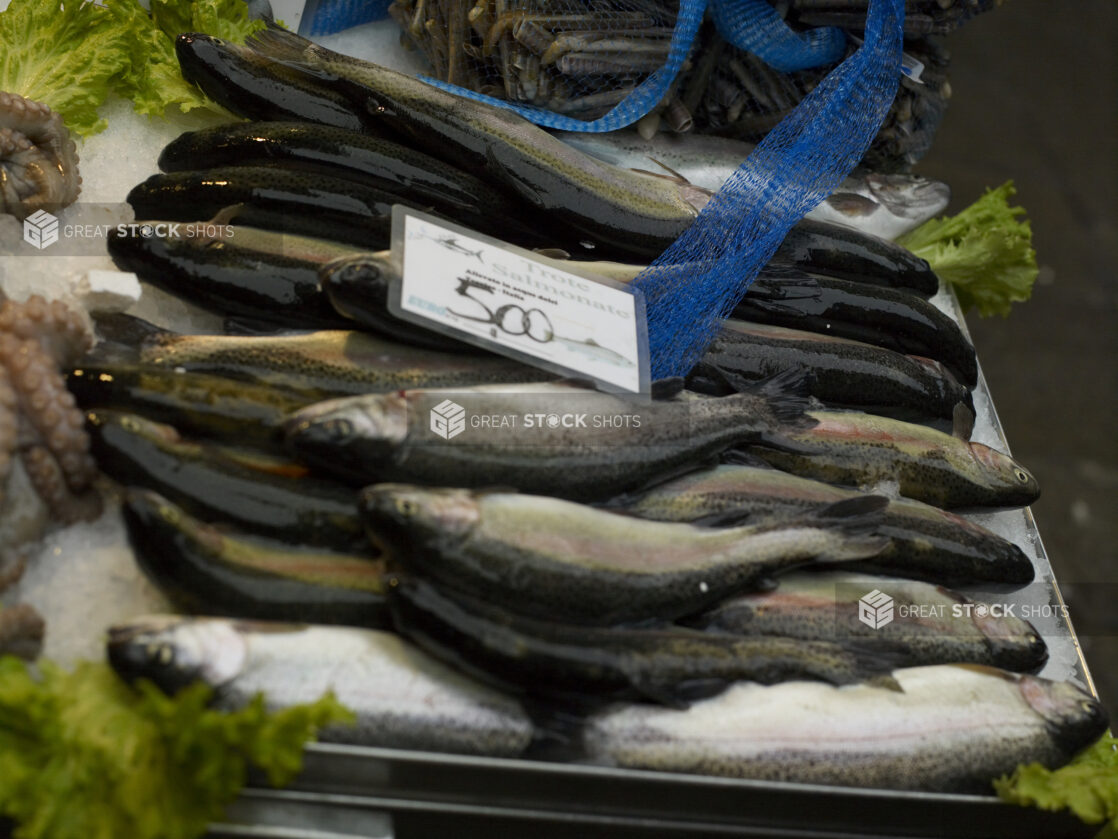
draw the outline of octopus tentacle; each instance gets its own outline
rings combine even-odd
[[[62,304],[34,296],[22,304],[5,300],[0,306],[0,491],[7,482],[5,473],[17,451],[32,486],[55,518],[67,522],[96,516],[100,512],[99,497],[91,489],[98,470],[89,451],[90,441],[84,427],[84,417],[66,386],[58,365],[72,365],[92,343],[92,334],[85,320]]]
[[[88,488],[96,474],[96,466],[88,452],[89,440],[84,430],[84,419],[56,366],[36,341],[20,339],[8,334],[0,337],[0,363],[6,363],[19,400],[23,415],[37,436],[58,460],[67,484],[78,491]]]
[[[80,192],[81,179],[78,173],[78,158],[76,146],[60,116],[45,105],[12,93],[0,92],[0,211],[24,218],[40,209],[51,210],[66,206],[76,200]]]
[[[47,301],[39,295],[33,295],[21,304],[11,300],[0,301],[0,333],[10,334],[23,339],[34,339],[46,350],[57,365],[64,367],[72,366],[94,343],[92,329],[85,314],[70,308],[60,301]]]
[[[60,459],[56,458],[45,446],[31,446],[22,454],[22,462],[33,487],[46,504],[55,518],[65,524],[97,517],[101,511],[101,500],[99,495],[87,487],[77,491],[67,478]]]

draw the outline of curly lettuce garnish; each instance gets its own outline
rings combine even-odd
[[[1109,733],[1080,754],[1068,764],[1058,769],[1050,770],[1035,762],[1019,766],[1011,776],[1003,777],[993,783],[1001,799],[1014,803],[1051,811],[1068,809],[1084,822],[1091,824],[1108,823],[1103,835],[1114,836],[1118,831],[1118,740]]]
[[[1016,192],[1011,180],[997,188],[989,190],[976,202],[953,217],[931,220],[897,240],[899,244],[928,261],[938,276],[953,286],[964,311],[975,306],[981,316],[1008,315],[1013,302],[1028,301],[1038,273],[1029,221],[1017,219],[1026,212],[1023,207],[1010,207],[1008,201]]]
[[[185,31],[201,32],[240,42],[266,25],[260,20],[249,20],[247,7],[243,0],[153,0],[150,14],[135,0],[104,0],[103,4],[76,0],[13,0],[0,18],[0,89],[46,104],[59,113],[70,130],[85,137],[105,129],[105,121],[97,116],[97,110],[113,92],[134,101],[137,112],[159,116],[172,104],[184,112],[199,107],[218,108],[182,78],[174,51],[174,37]]]
[[[242,710],[228,713],[206,708],[212,690],[200,682],[169,698],[147,682],[129,688],[105,663],[83,662],[70,673],[43,661],[38,679],[26,663],[12,657],[1,657],[0,668],[0,814],[15,820],[14,839],[188,839],[201,836],[243,788],[249,763],[263,769],[275,786],[289,781],[300,768],[303,746],[321,726],[353,718],[330,694],[316,703],[274,712],[267,711],[261,698]]]

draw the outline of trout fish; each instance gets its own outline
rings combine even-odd
[[[468,595],[496,600],[512,611],[551,620],[602,625],[650,619],[668,620],[704,609],[730,595],[759,586],[775,573],[814,561],[841,561],[871,557],[887,546],[887,539],[865,535],[875,527],[885,498],[870,496],[843,502],[810,515],[779,523],[731,528],[710,528],[639,520],[552,497],[381,484],[364,489],[360,506],[371,539],[384,544],[403,566]]]
[[[865,685],[835,686],[810,682],[791,682],[769,687],[744,683],[682,711],[639,705],[609,709],[589,719],[581,740],[588,759],[623,767],[753,779],[919,791],[991,794],[991,781],[1022,763],[1037,761],[1053,769],[1101,736],[1107,726],[1106,715],[1099,702],[1073,684],[1008,673],[981,665],[941,665],[895,670],[902,692]]]
[[[240,709],[261,693],[272,710],[315,701],[329,691],[356,715],[356,724],[331,726],[320,733],[321,740],[359,745],[508,757],[516,757],[529,746],[534,726],[516,700],[470,680],[422,653],[392,633],[350,628],[166,616],[143,617],[110,628],[107,647],[110,664],[126,679],[147,678],[169,693],[199,679],[214,689],[214,706],[220,709]]]
[[[594,391],[565,382],[483,386],[465,389],[412,390],[330,400],[293,412],[286,425],[286,441],[297,458],[331,475],[363,486],[375,481],[402,481],[429,485],[475,487],[510,486],[522,491],[578,499],[604,499],[655,479],[667,477],[737,444],[779,438],[781,423],[800,424],[804,398],[784,391],[801,375],[793,375],[762,383],[755,392],[715,398],[636,399]],[[438,422],[448,412],[463,424],[452,433],[449,424],[440,432]]]

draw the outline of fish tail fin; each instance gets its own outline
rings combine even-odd
[[[709,392],[726,392],[746,395],[764,400],[767,406],[770,423],[782,428],[810,428],[818,422],[805,413],[814,407],[809,386],[809,371],[801,367],[793,367],[759,380],[751,380],[716,363],[710,363],[709,368],[709,377],[715,384],[715,389]]]
[[[886,639],[864,638],[849,638],[835,641],[851,658],[861,681],[868,685],[903,693],[902,687],[892,674],[894,670],[911,665],[912,661],[906,646],[902,643]]]
[[[879,534],[878,530],[883,522],[883,512],[888,505],[890,499],[877,495],[866,495],[840,501],[817,510],[808,518],[817,525],[840,532],[843,538],[836,540],[817,556],[817,562],[842,562],[870,558],[878,555],[892,544],[891,538]]]

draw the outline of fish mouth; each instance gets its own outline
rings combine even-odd
[[[1005,635],[1004,631],[1000,633],[985,626],[982,619],[976,617],[975,622],[984,635],[994,664],[999,667],[1017,672],[1036,672],[1047,662],[1049,654],[1047,645],[1041,636],[1030,626],[1028,631],[1022,634]]]
[[[1095,741],[1106,731],[1109,723],[1108,714],[1100,702],[1085,691],[1069,682],[1054,682],[1038,677],[1026,675],[1019,678],[1018,686],[1023,698],[1034,711],[1044,719],[1050,736],[1054,742],[1070,756]]]

